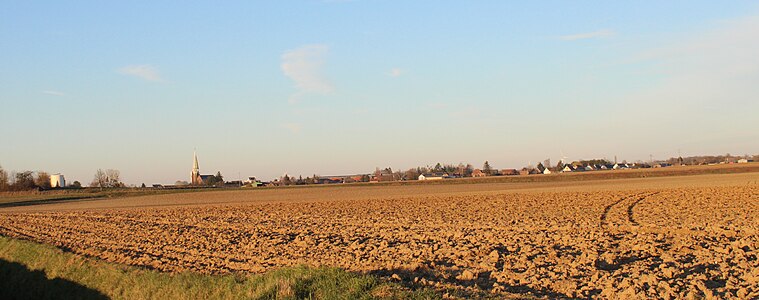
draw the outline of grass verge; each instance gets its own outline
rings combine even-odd
[[[431,299],[440,297],[429,290],[410,291],[396,284],[384,282],[374,276],[354,274],[337,268],[313,268],[301,266],[280,269],[262,275],[240,274],[214,276],[194,273],[163,273],[147,269],[118,265],[76,255],[51,246],[0,236],[0,299]]]

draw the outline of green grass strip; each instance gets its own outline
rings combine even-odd
[[[194,273],[164,273],[147,269],[114,264],[65,252],[55,247],[0,236],[0,299],[431,299],[440,297],[429,290],[410,291],[396,284],[384,282],[376,277],[352,273],[336,268],[299,266],[275,270],[262,275],[249,274],[209,275]]]

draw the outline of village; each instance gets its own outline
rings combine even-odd
[[[730,155],[680,157],[663,160],[637,161],[633,162],[602,159],[579,160],[568,163],[563,158],[554,166],[549,158],[535,165],[531,163],[521,169],[511,168],[500,169],[492,167],[487,160],[480,169],[468,164],[460,163],[456,165],[438,163],[434,166],[416,167],[403,171],[390,168],[376,168],[374,172],[345,175],[329,175],[293,176],[286,173],[267,182],[254,176],[248,176],[247,179],[226,180],[219,170],[214,174],[201,174],[197,155],[194,154],[193,167],[189,181],[178,180],[171,184],[155,183],[151,185],[127,185],[120,181],[120,171],[111,169],[97,170],[92,181],[87,187],[92,188],[129,188],[182,189],[213,188],[244,188],[310,185],[392,182],[401,181],[427,181],[498,176],[522,176],[557,175],[571,173],[611,171],[639,169],[664,168],[676,166],[699,165],[744,164],[757,161],[759,155],[734,156]],[[50,174],[43,171],[27,171],[19,172],[13,171],[9,174],[0,168],[0,191],[46,190],[55,189],[80,189],[85,187],[78,181],[68,182],[63,174],[59,173]]]
[[[228,181],[218,186],[231,187],[256,187],[302,185],[323,184],[370,183],[401,181],[421,181],[498,176],[519,176],[542,175],[584,172],[625,170],[634,169],[663,168],[675,166],[696,165],[739,164],[754,162],[754,157],[733,157],[728,154],[724,158],[720,156],[677,158],[671,158],[665,161],[654,161],[646,162],[638,161],[630,163],[626,161],[616,162],[611,162],[606,159],[581,160],[567,163],[563,160],[552,167],[549,158],[534,166],[530,164],[520,169],[509,168],[499,169],[491,167],[489,162],[485,161],[482,168],[474,168],[471,164],[445,165],[438,163],[434,166],[412,168],[405,171],[394,171],[390,167],[382,169],[376,168],[374,172],[361,174],[322,176],[314,174],[305,178],[301,176],[295,177],[288,174],[283,175],[270,181],[262,181],[252,176],[243,181]],[[203,177],[210,178],[209,174],[200,176]],[[199,180],[196,185],[203,185]],[[222,176],[218,172],[216,176]]]

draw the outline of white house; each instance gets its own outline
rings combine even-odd
[[[743,158],[744,159],[739,159],[737,162],[737,163],[742,164],[750,162],[750,160]]]
[[[573,170],[570,165],[566,165],[562,170],[561,172],[572,172]]]
[[[592,171],[596,169],[591,165],[590,164],[586,166],[585,169],[587,171]]]
[[[50,175],[50,186],[54,188],[59,187],[66,187],[64,175],[60,174],[52,174],[54,175]]]
[[[548,175],[546,174],[551,174],[552,172],[547,168],[545,168],[542,173]]]
[[[612,167],[614,170],[623,169],[627,169],[630,167],[626,164],[622,163],[617,163]]]
[[[443,174],[437,173],[439,174],[423,174],[419,175],[418,180],[441,180],[447,177],[447,174]]]

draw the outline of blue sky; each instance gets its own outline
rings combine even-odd
[[[202,173],[222,172],[228,179],[251,176],[267,179],[283,174],[322,175],[369,172],[380,166],[401,169],[427,164],[469,162],[479,166],[486,160],[498,168],[518,167],[548,158],[558,161],[562,153],[571,159],[618,156],[630,160],[700,154],[755,154],[759,148],[759,86],[759,3],[752,1],[677,1],[616,3],[605,1],[466,1],[276,1],[206,2],[2,1],[0,7],[0,164],[7,170],[39,170],[64,173],[68,179],[89,183],[96,169],[119,168],[126,183],[167,183],[189,179],[193,149],[197,149]]]

